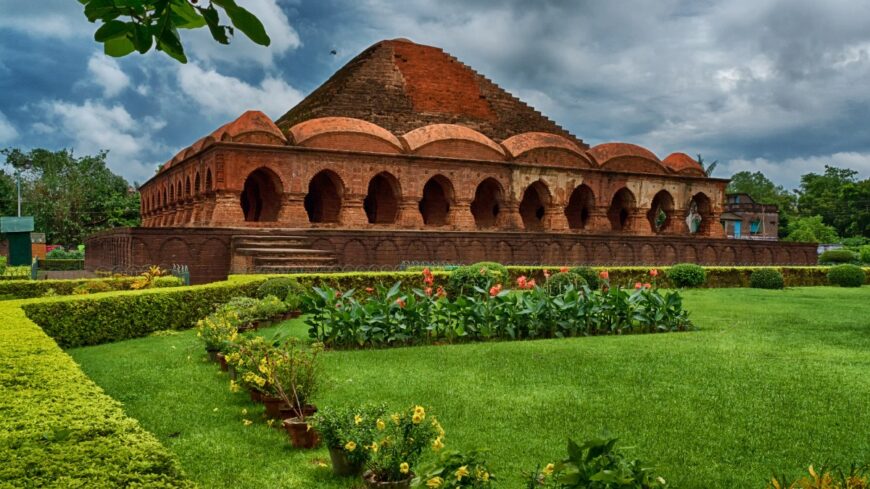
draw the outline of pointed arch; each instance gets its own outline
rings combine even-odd
[[[671,194],[665,190],[660,190],[654,197],[651,202],[650,208],[647,214],[647,220],[650,225],[650,229],[655,233],[666,233],[671,231],[674,227],[673,217],[674,207],[674,200]]]
[[[523,192],[523,196],[520,203],[519,210],[523,223],[525,229],[534,230],[543,230],[547,208],[551,201],[551,195],[548,187],[543,181],[537,180],[529,185]]]
[[[310,223],[338,223],[340,216],[344,191],[344,187],[341,178],[334,171],[326,169],[319,172],[309,181],[308,190],[304,200],[304,206]]]
[[[611,229],[615,231],[623,231],[631,229],[633,216],[636,211],[636,199],[633,193],[627,188],[623,187],[616,192],[613,197],[608,212],[608,218],[611,224]]]
[[[495,226],[499,215],[503,206],[504,194],[504,190],[501,184],[495,178],[489,177],[479,183],[476,188],[474,198],[471,204],[471,211],[475,224],[479,228],[486,228]]]
[[[240,197],[240,203],[246,222],[275,222],[281,209],[283,190],[282,182],[276,173],[265,167],[260,167],[249,174],[245,180],[243,190]]]
[[[198,170],[195,172],[194,181],[194,189],[193,187],[194,194],[199,194],[201,190],[201,184],[200,173]]]
[[[585,184],[581,184],[575,188],[569,198],[568,204],[565,208],[565,213],[570,229],[585,229],[589,221],[592,210],[595,205],[595,196],[591,188]]]
[[[443,175],[439,174],[430,178],[423,187],[422,198],[419,203],[419,209],[423,219],[424,225],[431,226],[442,226],[450,223],[450,211],[454,201],[454,189],[451,181]]]
[[[398,217],[399,203],[401,192],[399,183],[397,178],[388,172],[384,171],[376,175],[369,181],[367,194],[364,200],[363,205],[369,223],[378,224],[386,224],[395,223]]]

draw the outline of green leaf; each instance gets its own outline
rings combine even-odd
[[[171,57],[182,63],[187,63],[187,59],[177,31],[173,28],[166,29],[165,28],[158,39],[158,49],[164,52]]]
[[[133,42],[137,51],[142,54],[146,53],[152,47],[153,41],[152,35],[150,29],[146,26],[138,24],[134,24],[133,37]]]
[[[186,0],[172,0],[170,6],[173,17],[173,22],[177,28],[199,28],[205,26],[206,22],[202,15]]]
[[[95,33],[94,37],[97,42],[105,42],[108,40],[124,36],[129,32],[130,26],[128,23],[116,20],[111,20],[111,21],[104,23]]]
[[[228,31],[228,27],[219,25],[219,16],[217,11],[211,3],[207,8],[197,8],[202,15],[209,29],[214,40],[222,44],[229,44]]]
[[[270,45],[271,41],[262,24],[255,16],[245,9],[236,5],[230,0],[221,0],[224,4],[224,8],[233,25],[240,30],[255,43],[261,45],[266,46]]]
[[[84,13],[90,22],[94,22],[99,19],[108,20],[118,17],[121,13],[112,0],[92,0],[85,6]]]
[[[105,54],[114,57],[122,57],[127,55],[134,51],[135,47],[132,41],[127,37],[118,37],[106,41],[104,45],[104,50]]]

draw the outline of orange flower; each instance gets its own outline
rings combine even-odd
[[[643,286],[641,282],[636,282],[634,287],[635,289],[639,289]]]
[[[443,287],[439,286],[436,291],[436,294],[439,298],[443,298],[447,296],[447,294]]]
[[[496,286],[491,287],[489,292],[491,297],[494,297],[499,294],[502,288],[501,284],[494,285]]]
[[[533,280],[528,281],[526,285],[526,288],[531,289],[535,288],[536,284],[535,279],[531,279]]]
[[[341,297],[341,295],[342,295],[340,291],[335,291],[335,293],[334,297],[337,298]]]
[[[599,277],[604,280],[608,280],[609,278],[609,274],[607,270],[606,270],[599,272]]]
[[[653,286],[649,283],[644,283],[643,286],[645,288],[649,289]]]
[[[400,298],[396,300],[395,303],[400,308],[404,308],[406,304],[404,300],[401,298]]]
[[[545,269],[544,271],[543,269],[543,274],[545,278],[549,279],[550,275],[549,271]]]
[[[523,276],[518,277],[516,282],[519,288],[522,289],[526,288],[527,279],[525,275],[521,275]]]
[[[426,295],[431,297],[433,291],[431,287],[426,287],[424,290],[424,291]]]
[[[560,273],[567,273],[569,270],[569,268],[567,267],[561,267],[560,269]]]
[[[656,277],[658,274],[658,270],[656,269],[651,269],[649,273],[651,275],[649,276]]]
[[[429,275],[424,278],[424,284],[430,286],[434,284],[434,280],[433,276]]]
[[[424,268],[422,272],[424,276],[427,276],[431,274],[430,270],[427,266],[426,268]]]
[[[366,289],[365,287],[365,291],[368,293],[373,293],[374,291],[375,290],[371,287],[367,287]]]

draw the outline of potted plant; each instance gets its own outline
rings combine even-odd
[[[368,469],[362,477],[368,489],[408,489],[415,475],[413,470],[426,449],[441,444],[443,439],[443,430],[435,418],[427,415],[423,406],[417,406],[412,409],[391,415],[377,434],[370,450],[370,459],[367,465]]]
[[[228,317],[224,314],[214,313],[197,322],[197,335],[205,344],[206,350],[211,361],[217,361],[217,354],[223,348],[225,348],[227,342],[236,340],[237,336],[237,328],[232,317]]]
[[[359,475],[368,461],[371,449],[374,445],[375,436],[385,428],[385,423],[390,421],[384,406],[376,406],[368,405],[359,407],[326,408],[316,414],[310,422],[317,431],[328,448],[334,473],[339,476]]]
[[[303,348],[297,338],[291,336],[277,350],[266,356],[264,362],[266,374],[278,397],[282,399],[290,409],[290,417],[284,419],[283,424],[289,435],[293,446],[299,448],[312,448],[319,443],[319,435],[308,423],[308,414],[317,409],[310,402],[320,386],[319,371],[320,373],[319,355],[323,350],[322,344],[314,343],[310,349]]]
[[[270,388],[267,376],[260,370],[259,366],[267,351],[273,346],[260,336],[241,336],[234,350],[228,354],[229,363],[233,366],[237,382],[243,387],[247,388],[250,393],[252,402],[262,402],[263,393],[268,392]]]
[[[284,314],[284,319],[290,319],[295,318],[300,316],[301,314],[302,299],[300,295],[291,291],[287,295],[284,301],[287,308],[286,312]]]
[[[488,489],[492,487],[492,483],[495,479],[484,460],[482,451],[473,451],[466,453],[446,449],[440,450],[437,457],[420,467],[420,474],[413,479],[412,484],[413,488],[440,489]]]

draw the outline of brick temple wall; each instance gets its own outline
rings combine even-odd
[[[713,265],[815,265],[817,260],[815,244],[684,237],[654,237],[614,235],[583,235],[564,233],[412,231],[382,230],[279,229],[144,228],[122,228],[93,235],[87,242],[86,269],[91,270],[126,270],[157,264],[166,267],[176,264],[188,264],[194,284],[224,279],[230,271],[232,236],[258,234],[304,236],[309,239],[311,248],[331,252],[341,267],[393,267],[407,261],[465,263],[488,260],[511,264],[663,265],[685,262]]]

